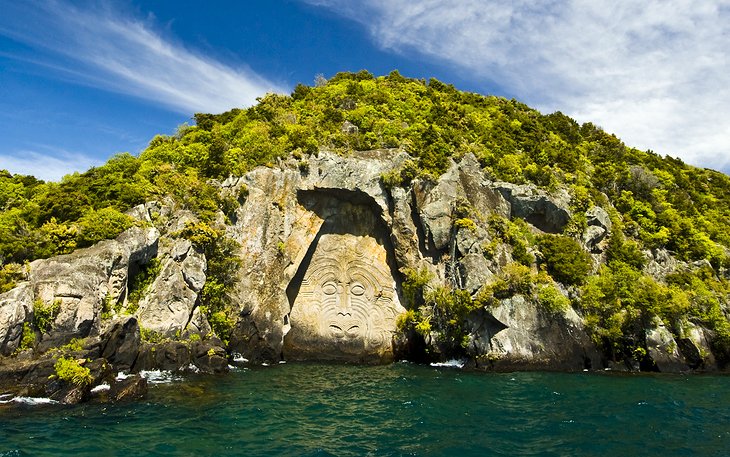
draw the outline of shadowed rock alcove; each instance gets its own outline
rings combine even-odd
[[[379,216],[377,206],[356,194],[320,190],[299,193],[300,203],[325,220],[299,268],[286,290],[291,308],[289,319],[290,329],[284,339],[283,355],[286,360],[329,360],[378,363],[392,360],[392,338],[398,315],[405,311],[399,300],[399,284],[387,230]]]

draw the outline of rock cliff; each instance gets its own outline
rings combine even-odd
[[[118,237],[68,255],[32,262],[27,268],[27,280],[0,297],[0,374],[29,389],[39,382],[33,371],[46,375],[55,349],[82,339],[77,355],[111,365],[114,370],[183,369],[223,372],[232,353],[253,363],[286,360],[327,360],[358,363],[384,363],[401,356],[429,360],[457,355],[469,358],[472,367],[491,370],[540,369],[572,370],[618,368],[594,343],[578,306],[575,288],[550,282],[553,300],[569,305],[549,308],[528,289],[510,287],[479,302],[486,289],[502,280],[517,257],[535,259],[533,252],[523,252],[492,229],[496,221],[522,220],[531,234],[562,233],[575,216],[569,193],[562,189],[551,193],[529,186],[492,181],[469,153],[437,179],[422,177],[396,185],[385,185],[383,176],[404,169],[411,157],[401,150],[378,150],[343,156],[323,151],[305,159],[293,159],[218,183],[223,196],[236,196],[239,204],[228,214],[219,213],[216,224],[235,245],[240,264],[233,290],[227,298],[234,323],[226,342],[218,339],[200,302],[209,268],[204,252],[180,232],[198,219],[190,213],[179,210],[171,200],[141,205],[130,212],[140,223]],[[645,327],[646,367],[663,371],[716,368],[708,330],[688,321],[681,339],[672,334],[658,317]],[[422,323],[418,331],[404,331],[406,310],[427,306],[422,295],[445,288],[465,292],[471,307],[454,324],[464,333],[456,345],[445,344],[444,333]],[[595,206],[584,212],[585,229],[575,237],[592,256],[594,270],[599,267],[612,226],[606,208]],[[648,272],[659,279],[680,267],[667,252],[649,253]],[[415,294],[407,274],[416,270],[426,279]],[[131,291],[140,277],[149,277],[143,288]],[[69,394],[45,385],[46,393]],[[525,271],[538,275],[535,261]],[[109,377],[99,370],[95,384]]]

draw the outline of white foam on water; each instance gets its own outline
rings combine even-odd
[[[100,384],[90,390],[91,393],[95,393],[102,392],[110,390],[110,385],[105,383],[101,384]]]
[[[6,400],[4,396],[2,400],[0,400],[0,404],[15,403],[25,404],[30,406],[50,404],[56,404],[59,402],[49,398],[39,397],[25,397],[22,396],[18,397],[13,397]]]
[[[119,381],[126,379],[131,375],[128,374],[123,372],[119,372],[114,380]]]
[[[236,352],[234,352],[233,354],[232,352],[233,362],[240,363],[246,363],[250,361],[241,354]]]
[[[280,364],[284,364],[288,363],[284,360],[277,362]]]
[[[186,369],[186,370],[193,373],[199,373],[200,371],[200,369],[198,367],[191,363],[191,365],[190,363]]]
[[[459,360],[453,359],[455,360],[450,360],[445,362],[441,362],[431,363],[430,366],[435,367],[440,367],[459,368],[463,368],[466,362],[463,360]]]
[[[150,384],[161,384],[170,383],[183,380],[181,376],[175,374],[170,371],[156,370],[144,370],[139,373],[143,378],[144,376]]]

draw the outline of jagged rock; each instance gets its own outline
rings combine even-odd
[[[655,368],[661,372],[681,372],[686,371],[690,368],[681,353],[679,352],[678,345],[671,333],[665,326],[659,317],[655,317],[652,322],[652,326],[646,329],[646,342],[648,354],[652,361]]]
[[[710,343],[706,335],[706,330],[694,323],[690,322],[684,322],[681,326],[679,334],[683,336],[676,339],[677,345],[680,352],[691,369],[712,370],[717,369],[717,363],[713,354]]]
[[[194,343],[192,346],[192,362],[201,373],[216,374],[225,373],[229,371],[228,365],[227,354],[220,341],[207,340]]]
[[[306,174],[294,169],[257,169],[246,175],[240,185],[245,184],[249,191],[246,200],[236,214],[236,223],[227,229],[229,236],[241,244],[240,256],[243,263],[233,301],[240,304],[239,313],[241,317],[232,335],[230,348],[253,360],[280,361],[285,336],[292,327],[290,316],[295,297],[287,295],[287,291],[318,236],[331,229],[327,222],[340,221],[339,234],[349,233],[358,236],[374,235],[363,231],[360,220],[364,218],[373,222],[381,233],[374,237],[380,239],[390,258],[415,256],[401,245],[396,248],[390,243],[397,242],[412,245],[412,234],[388,237],[388,231],[394,225],[390,196],[381,183],[381,174],[399,167],[409,156],[401,151],[379,151],[359,152],[355,157],[345,157],[323,152],[309,159],[309,169]],[[401,220],[398,225],[402,227],[413,226]],[[404,218],[412,215],[398,212],[398,216]],[[405,208],[405,202],[400,200],[401,208]]]
[[[531,301],[526,301],[522,296],[518,295],[508,299],[502,300],[499,306],[482,315],[480,320],[471,323],[475,330],[471,337],[470,349],[480,368],[498,370],[546,369],[572,371],[600,367],[600,356],[584,329],[582,321],[571,307],[563,314],[552,314],[541,309]]]
[[[198,296],[205,282],[207,264],[204,255],[197,252],[189,241],[184,239],[178,239],[162,257],[161,271],[149,288],[150,292],[140,301],[137,313],[140,323],[143,327],[167,337],[182,335],[189,323],[197,306]],[[198,315],[197,326],[204,327]]]
[[[117,380],[111,384],[109,394],[110,400],[117,402],[135,400],[144,398],[146,396],[148,389],[148,383],[145,377],[137,375],[131,375],[123,379]]]
[[[586,212],[587,227],[583,237],[583,244],[588,251],[599,253],[604,251],[606,247],[604,242],[607,238],[612,226],[608,213],[602,207],[594,206]]]
[[[414,188],[415,201],[426,238],[426,249],[441,251],[445,250],[449,244],[452,234],[452,227],[454,215],[454,208],[459,201],[467,202],[474,212],[474,218],[485,218],[489,215],[495,213],[505,217],[509,217],[509,205],[499,192],[491,187],[491,183],[487,181],[473,154],[467,154],[459,164],[453,163],[447,172],[442,175],[435,184],[429,181],[420,181]]]
[[[503,182],[499,182],[494,184],[511,206],[510,217],[522,218],[542,231],[550,233],[561,233],[571,218],[571,213],[569,209],[570,197],[565,190],[560,190],[551,195],[531,185],[519,185]]]
[[[459,273],[461,277],[463,288],[473,293],[477,290],[484,284],[489,284],[495,280],[496,276],[490,268],[490,262],[480,253],[471,253],[459,259]]]
[[[191,362],[190,348],[186,343],[179,341],[168,341],[157,344],[144,343],[132,368],[133,373],[145,370],[155,370],[178,371],[189,366]]]
[[[345,121],[342,125],[341,130],[342,133],[352,135],[357,134],[359,130],[358,127],[349,121]]]
[[[1,312],[5,313],[7,324],[0,324],[1,349],[6,352],[18,345],[18,331],[22,329],[22,321],[29,321],[35,302],[42,302],[46,307],[59,302],[60,309],[49,333],[44,335],[40,346],[42,350],[62,344],[74,337],[84,337],[98,333],[100,329],[99,315],[103,300],[117,301],[123,299],[131,271],[137,269],[139,264],[146,262],[156,254],[159,235],[158,230],[132,227],[113,240],[103,241],[92,247],[78,250],[71,254],[31,262],[29,269],[29,280],[3,295]],[[25,314],[20,322],[19,317]]]
[[[609,214],[605,210],[599,206],[592,206],[586,213],[586,220],[588,226],[594,226],[601,227],[607,231],[611,231],[612,225]]]
[[[139,327],[137,319],[133,317],[129,317],[112,323],[109,328],[101,337],[103,348],[101,352],[101,356],[108,360],[114,367],[118,371],[127,371],[131,369],[137,357],[140,347],[141,340]]]
[[[678,271],[687,269],[687,263],[676,259],[668,250],[661,248],[663,249],[647,250],[642,252],[647,259],[647,261],[643,271],[654,278],[660,280],[664,279],[667,275]]]
[[[21,342],[23,330],[23,323],[32,321],[33,305],[33,298],[32,289],[29,282],[25,282],[0,296],[0,355],[7,356],[11,354],[18,349]]]

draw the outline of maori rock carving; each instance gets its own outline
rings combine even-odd
[[[392,352],[392,337],[397,316],[404,311],[397,297],[394,280],[387,263],[385,248],[370,236],[357,236],[349,234],[324,234],[320,238],[303,278],[291,312],[291,329],[285,340],[285,356],[296,359],[313,358],[340,360],[362,360],[387,358]]]

